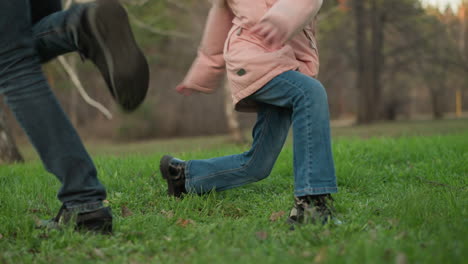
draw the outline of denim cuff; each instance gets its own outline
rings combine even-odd
[[[102,201],[98,201],[94,202],[81,204],[77,204],[69,205],[65,204],[66,209],[72,211],[76,211],[82,213],[90,212],[95,211],[104,207],[104,205]]]
[[[192,188],[191,190],[190,185],[191,179],[190,174],[190,170],[191,160],[187,160],[189,161],[186,161],[184,170],[185,178],[185,188],[188,193],[192,192]]]
[[[295,190],[294,193],[295,196],[298,197],[309,195],[314,195],[331,194],[339,192],[337,187],[317,187],[315,188],[308,188],[299,190]]]

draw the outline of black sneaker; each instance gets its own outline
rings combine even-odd
[[[185,187],[185,161],[175,158],[171,156],[166,155],[161,158],[160,163],[160,171],[163,178],[167,181],[168,187],[168,195],[177,197],[181,197],[183,193],[187,193]]]
[[[149,68],[145,57],[135,41],[125,9],[120,5],[118,0],[98,0],[94,3],[88,4],[83,14],[80,28],[78,29],[80,53],[86,58],[91,60],[97,67],[100,71],[112,95],[119,105],[126,111],[133,111],[141,104],[146,96],[149,84]]]
[[[112,234],[112,218],[113,220],[111,209],[110,207],[102,207],[98,209],[90,211],[80,211],[72,209],[68,209],[65,205],[62,205],[56,217],[50,220],[44,220],[37,224],[37,228],[46,229],[59,229],[63,226],[73,224],[75,228],[75,230],[96,232],[104,234]]]
[[[295,202],[294,206],[291,211],[287,222],[291,224],[321,224],[325,225],[332,220],[335,222],[340,221],[333,218],[334,209],[332,204],[334,199],[328,194],[326,195],[309,196],[301,197],[295,197]]]

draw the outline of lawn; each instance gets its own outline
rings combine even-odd
[[[60,206],[54,195],[59,185],[54,177],[45,172],[39,162],[33,156],[25,165],[0,166],[0,263],[84,263],[88,262],[115,263],[399,263],[468,263],[468,129],[466,120],[445,122],[382,124],[365,128],[350,128],[334,129],[335,138],[333,146],[340,192],[334,196],[337,215],[344,224],[321,226],[305,225],[292,229],[284,222],[292,205],[292,145],[288,141],[270,177],[263,181],[233,190],[201,196],[191,195],[179,200],[167,197],[164,183],[158,171],[158,161],[163,154],[171,150],[183,158],[206,158],[242,152],[247,147],[229,144],[222,137],[175,140],[127,145],[92,147],[91,152],[96,154],[95,161],[101,178],[108,188],[108,200],[114,211],[115,233],[111,236],[93,235],[73,232],[69,230],[47,232],[34,229],[34,219],[53,216]]]

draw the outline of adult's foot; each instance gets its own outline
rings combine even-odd
[[[98,0],[94,3],[88,4],[81,21],[81,26],[78,30],[79,41],[78,45],[81,53],[84,57],[91,60],[97,67],[100,71],[112,95],[118,104],[126,111],[133,111],[141,104],[146,96],[149,84],[149,68],[145,57],[135,41],[130,25],[127,13],[118,0]]]
[[[94,206],[91,206],[86,209],[87,206],[82,206],[74,208],[68,208],[63,204],[56,217],[50,220],[42,220],[37,226],[37,228],[44,229],[58,229],[71,224],[76,229],[74,230],[95,232],[97,233],[108,234],[112,233],[112,221],[113,219],[111,209],[110,207],[105,207],[91,208]]]

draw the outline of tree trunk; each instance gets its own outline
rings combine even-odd
[[[385,17],[383,11],[379,8],[380,0],[354,0],[354,4],[356,24],[356,38],[357,62],[357,88],[359,93],[358,106],[358,123],[370,123],[378,120],[381,116],[381,92],[382,88],[381,83],[381,75],[384,62],[383,50],[384,36],[383,28],[385,21]],[[370,10],[367,9],[370,2]]]
[[[234,107],[232,101],[231,92],[227,81],[226,80],[224,85],[225,99],[225,111],[230,137],[233,142],[237,144],[242,144],[246,142],[246,140],[244,136],[241,131],[237,113],[234,109]]]
[[[432,114],[434,119],[442,119],[443,116],[443,112],[440,100],[438,99],[441,97],[441,93],[437,89],[431,88],[430,89],[430,94],[432,110]]]
[[[358,90],[359,95],[358,100],[358,123],[367,123],[367,121],[371,119],[368,112],[369,104],[369,84],[367,81],[367,68],[368,70],[367,63],[367,43],[366,34],[367,28],[365,6],[365,0],[354,0],[354,4],[356,24],[356,42],[357,64],[357,81],[356,85]]]
[[[384,34],[385,12],[379,6],[380,0],[372,0],[371,8],[372,22],[371,30],[372,34],[372,51],[371,57],[372,59],[371,69],[372,75],[371,73],[372,94],[373,108],[369,109],[373,113],[372,118],[372,122],[381,118],[382,98],[382,87],[381,80],[382,72],[384,64],[383,47],[384,39]]]
[[[13,138],[7,125],[3,111],[0,108],[0,162],[9,164],[14,163],[25,162],[17,147],[14,138]]]

